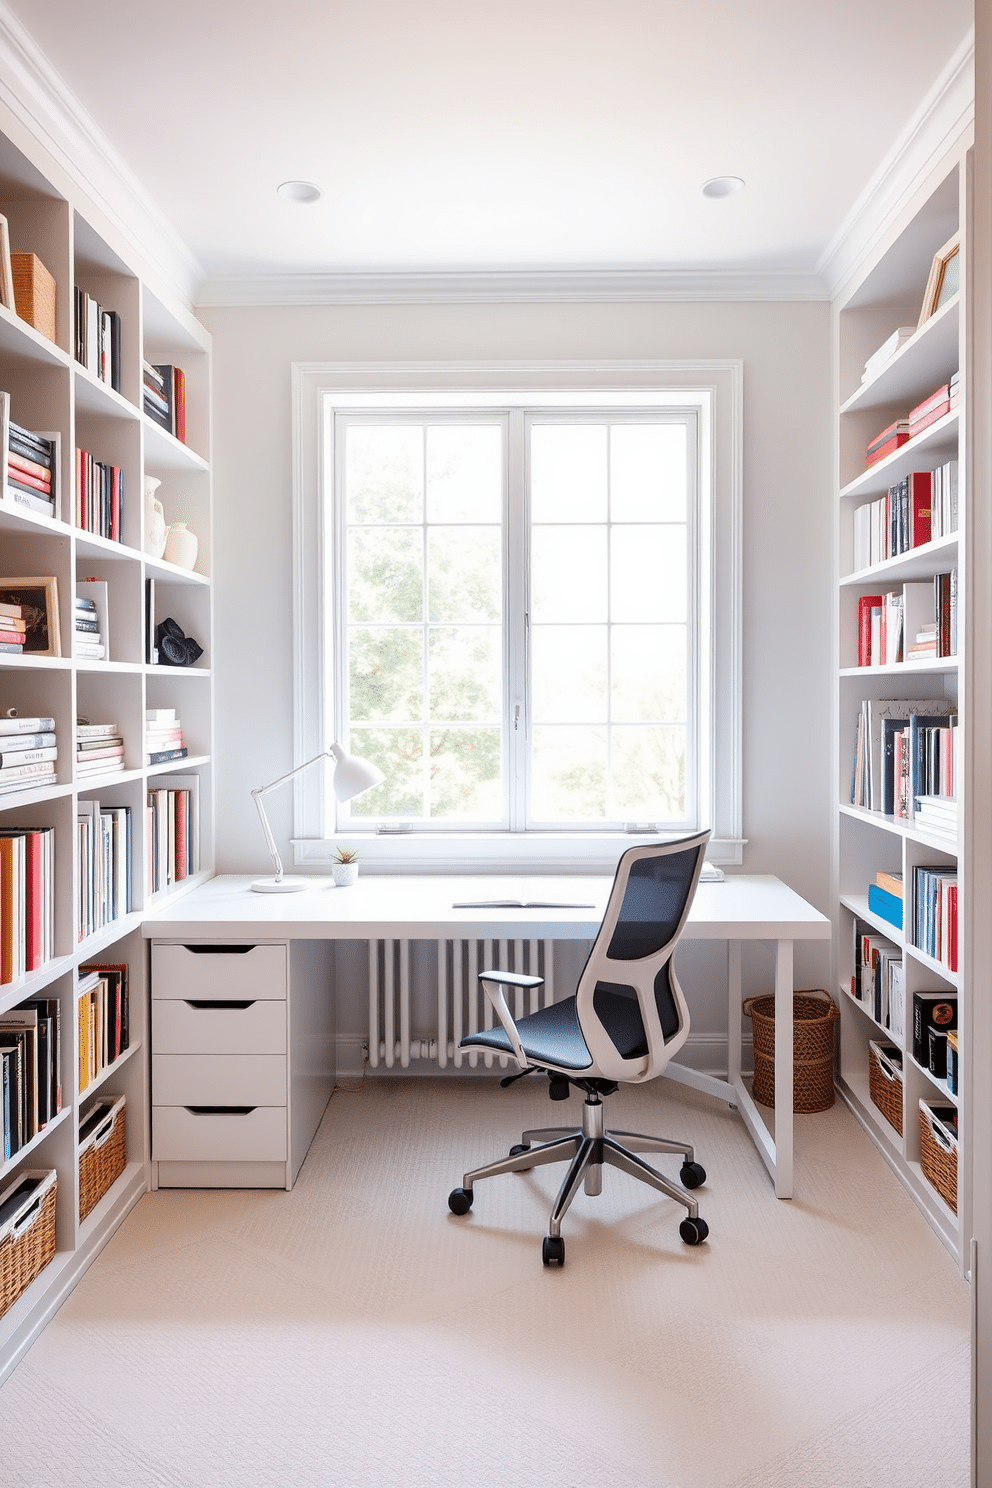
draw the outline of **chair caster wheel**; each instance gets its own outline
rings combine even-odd
[[[695,1189],[706,1182],[706,1170],[697,1162],[685,1162],[682,1167],[680,1173],[680,1179],[683,1186],[688,1189]]]
[[[513,1144],[509,1150],[509,1157],[516,1157],[529,1151],[531,1149],[526,1144]],[[523,1172],[532,1170],[529,1168],[522,1168],[517,1171]]]
[[[543,1241],[542,1248],[542,1259],[544,1266],[548,1267],[555,1264],[561,1267],[565,1264],[564,1240],[560,1237],[546,1236]]]
[[[453,1214],[461,1216],[469,1212],[471,1208],[474,1195],[472,1191],[459,1187],[452,1190],[448,1197],[448,1207]]]
[[[694,1219],[688,1218],[681,1222],[679,1232],[682,1239],[687,1245],[696,1246],[707,1238],[709,1232],[707,1223],[701,1217]]]

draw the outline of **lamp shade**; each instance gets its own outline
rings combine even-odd
[[[373,763],[359,756],[350,755],[339,745],[335,743],[330,746],[329,752],[336,761],[333,777],[333,789],[338,800],[347,801],[383,782],[386,776]]]

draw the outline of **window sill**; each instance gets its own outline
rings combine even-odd
[[[365,872],[445,872],[490,874],[494,872],[561,873],[613,873],[620,854],[629,847],[663,841],[667,834],[603,833],[440,833],[420,832],[380,834],[356,832],[327,839],[293,838],[294,860],[297,867],[325,867],[333,863],[338,846],[356,849]],[[740,866],[746,839],[710,839],[706,860],[721,866]]]

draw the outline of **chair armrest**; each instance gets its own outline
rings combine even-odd
[[[505,971],[488,971],[477,974],[510,1042],[515,1058],[522,1069],[531,1068],[530,1063],[523,1049],[514,1020],[509,1010],[501,984],[532,988],[543,984],[544,978]],[[489,981],[496,983],[495,987],[488,985]]]

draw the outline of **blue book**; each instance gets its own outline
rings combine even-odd
[[[885,920],[901,931],[903,924],[903,900],[883,889],[878,884],[871,884],[868,888],[868,906],[870,911]]]

